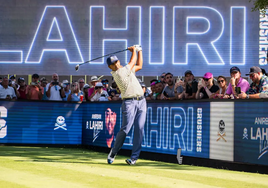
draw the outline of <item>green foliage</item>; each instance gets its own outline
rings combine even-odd
[[[254,8],[253,6],[252,11],[257,11],[259,10],[262,15],[265,16],[266,10],[267,8],[268,10],[268,0],[249,0],[249,2],[253,1],[254,3]]]

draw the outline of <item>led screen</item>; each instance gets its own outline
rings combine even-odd
[[[143,48],[144,60],[144,68],[137,74],[148,76],[159,76],[163,71],[181,75],[190,68],[196,76],[201,76],[208,71],[212,72],[215,76],[220,75],[228,76],[230,67],[235,66],[240,67],[242,74],[247,73],[252,65],[265,65],[263,57],[261,62],[258,58],[259,38],[259,12],[250,12],[253,5],[246,0],[238,0],[234,1],[228,0],[211,0],[207,1],[203,0],[181,1],[176,0],[162,1],[149,0],[145,1],[139,0],[134,2],[115,0],[101,0],[97,1],[89,0],[73,0],[57,1],[53,0],[39,1],[32,0],[8,1],[1,0],[0,23],[0,64],[1,74],[17,74],[24,75],[36,73],[43,75],[50,75],[55,72],[61,75],[110,75],[110,71],[106,65],[106,58],[102,58],[84,65],[77,73],[74,68],[76,64],[124,49],[134,44],[141,44]],[[117,54],[123,65],[130,59],[131,52],[122,52]]]

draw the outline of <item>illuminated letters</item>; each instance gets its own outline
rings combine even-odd
[[[46,6],[40,21],[34,37],[26,58],[25,63],[40,63],[45,52],[51,52],[56,53],[61,52],[59,53],[65,52],[68,63],[75,64],[84,62],[80,49],[73,30],[69,17],[65,8],[65,6]],[[56,25],[59,33],[60,39],[50,39],[51,30]],[[48,35],[44,35],[44,33]],[[50,25],[50,27],[47,26]]]

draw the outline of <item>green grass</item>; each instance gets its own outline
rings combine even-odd
[[[107,154],[92,151],[84,149],[70,148],[25,147],[0,146],[0,188],[13,187],[47,188],[58,187],[62,188],[75,187],[106,187],[110,188],[115,187],[125,187],[123,188],[136,187],[154,188],[163,187],[190,187],[194,188],[211,187],[224,187],[228,188],[237,187],[241,188],[246,187],[250,188],[255,187],[268,187],[268,175],[231,171],[226,170],[166,163],[140,159],[135,166],[130,166],[125,163],[126,156],[117,156],[114,164],[110,165],[106,163]]]

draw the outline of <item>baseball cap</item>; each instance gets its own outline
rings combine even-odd
[[[104,83],[105,82],[110,82],[106,79],[104,79],[100,82]]]
[[[230,69],[230,73],[235,72],[233,71],[237,72],[240,72],[240,69],[238,67],[234,66]]]
[[[103,87],[103,84],[101,82],[97,82],[95,87]]]
[[[91,82],[95,82],[99,80],[98,79],[97,76],[92,76],[91,78]]]
[[[185,72],[185,77],[188,73],[189,74],[193,75],[192,71],[188,70]]]
[[[67,80],[63,80],[63,82],[61,83],[65,84],[69,84],[69,81]]]
[[[26,80],[22,77],[20,77],[19,79],[18,77],[18,82],[23,81],[24,81]]]
[[[32,75],[32,78],[39,78],[39,75],[35,73],[35,74]]]
[[[42,82],[46,82],[47,81],[45,77],[43,77],[39,80]]]
[[[208,79],[212,78],[213,76],[213,74],[209,72],[208,72],[204,74],[203,78]]]
[[[90,88],[91,87],[87,84],[85,84],[83,88],[84,89]]]
[[[262,72],[261,68],[257,67],[258,66],[254,66],[250,68],[250,72],[247,74],[245,75],[251,75],[249,74],[255,73]]]
[[[16,76],[12,75],[8,78],[11,79],[15,79],[15,77]]]
[[[117,56],[113,55],[111,55],[111,56],[107,58],[107,65],[109,66],[116,62],[117,60],[118,62],[118,60]]]
[[[140,82],[141,87],[146,87],[145,83],[144,82]]]

